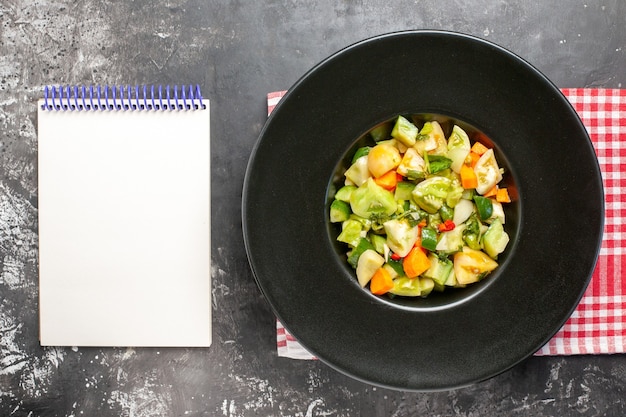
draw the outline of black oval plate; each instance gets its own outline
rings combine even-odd
[[[589,282],[600,248],[604,214],[603,191],[598,163],[588,134],[569,102],[548,79],[521,58],[496,45],[464,34],[436,31],[409,31],[380,35],[345,48],[313,68],[292,87],[271,114],[254,149],[247,168],[243,192],[243,228],[247,255],[258,286],[283,324],[306,349],[330,366],[361,381],[390,388],[423,391],[451,389],[482,381],[503,372],[533,354],[555,334],[573,312]],[[514,239],[505,259],[487,285],[473,296],[426,308],[389,302],[361,290],[345,260],[338,253],[328,221],[329,187],[335,169],[360,136],[375,124],[399,114],[436,113],[464,121],[486,133],[512,169],[518,197],[514,227]]]

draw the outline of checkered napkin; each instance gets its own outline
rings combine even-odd
[[[567,88],[562,90],[577,112],[589,133],[599,161],[605,192],[605,220],[603,240],[598,260],[590,283],[581,301],[569,319],[550,341],[534,355],[561,355],[626,353],[626,277],[622,277],[622,266],[626,264],[626,89],[601,89]],[[277,320],[277,346],[278,356],[296,359],[315,359]],[[286,91],[280,91],[267,94],[269,115]]]

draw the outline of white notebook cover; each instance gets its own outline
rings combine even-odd
[[[211,345],[210,214],[210,114],[208,100],[203,100],[205,110],[120,111],[67,111],[42,109],[43,101],[38,102],[39,258],[40,344],[46,346],[102,346],[205,347]]]

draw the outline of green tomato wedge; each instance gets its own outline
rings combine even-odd
[[[417,152],[422,155],[426,152],[432,151],[437,148],[437,141],[435,140],[433,132],[434,130],[433,124],[430,122],[426,122],[423,126],[419,133],[414,147]]]
[[[425,161],[419,153],[413,148],[408,148],[404,154],[402,159],[397,169],[397,173],[405,177],[415,179],[421,178],[425,178],[426,172],[426,168]]]
[[[494,270],[498,265],[495,261],[482,251],[474,250],[468,247],[464,247],[462,252],[458,252],[454,255],[453,259],[455,276],[458,284],[465,285],[473,283],[478,281],[490,272]]]
[[[368,170],[373,176],[377,178],[396,168],[401,162],[402,158],[399,149],[395,146],[385,141],[379,143],[371,149],[368,155]]]
[[[482,195],[490,190],[502,180],[502,174],[500,170],[494,154],[493,149],[488,149],[479,159],[474,168],[478,182],[478,186],[475,188],[478,193]]]
[[[451,254],[459,251],[463,249],[464,244],[463,237],[463,232],[465,228],[464,224],[456,226],[453,230],[441,233],[435,249],[439,253]]]
[[[397,204],[393,194],[376,184],[372,178],[368,178],[366,182],[357,189],[352,192],[350,198],[350,205],[353,213],[365,218],[369,218],[373,216],[390,216],[396,212]]]
[[[368,167],[368,157],[369,156],[365,155],[360,157],[348,168],[344,174],[346,178],[357,186],[360,186],[366,182],[368,178],[371,178],[371,174]]]
[[[446,203],[450,208],[455,208],[456,206],[462,198],[464,190],[460,182],[456,179],[451,180],[451,185],[448,193],[446,197]]]
[[[446,137],[440,124],[436,121],[431,121],[425,123],[421,131],[420,130],[420,135],[426,135],[429,137],[424,141],[428,143],[427,144],[422,151],[427,151],[434,155],[446,155],[448,150]]]
[[[456,125],[455,125],[449,138],[448,139],[448,156],[452,161],[450,168],[458,174],[471,148],[470,140],[467,134],[463,129]]]
[[[389,248],[395,253],[401,257],[405,257],[410,251],[418,240],[418,226],[412,226],[407,219],[392,219],[383,224],[387,237],[386,242]]]
[[[435,176],[418,183],[412,193],[413,198],[420,208],[432,214],[438,212],[444,203],[446,198],[452,187],[452,181],[445,177]]]

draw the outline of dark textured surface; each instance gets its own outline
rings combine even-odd
[[[626,78],[626,4],[622,0],[549,2],[545,1],[343,1],[137,1],[131,2],[6,0],[0,4],[0,413],[4,416],[315,416],[474,416],[495,415],[518,416],[620,416],[625,414],[626,366],[623,356],[536,357],[489,381],[456,391],[423,394],[388,391],[352,380],[319,363],[276,358],[274,318],[254,282],[246,260],[241,228],[241,193],[245,167],[254,142],[266,118],[265,93],[289,87],[314,64],[339,49],[363,38],[395,30],[425,28],[461,31],[493,41],[525,58],[560,87],[621,87]],[[212,102],[212,188],[214,345],[209,349],[154,349],[40,348],[37,339],[37,264],[36,99],[42,95],[42,86],[49,84],[129,83],[164,84],[198,83]]]

